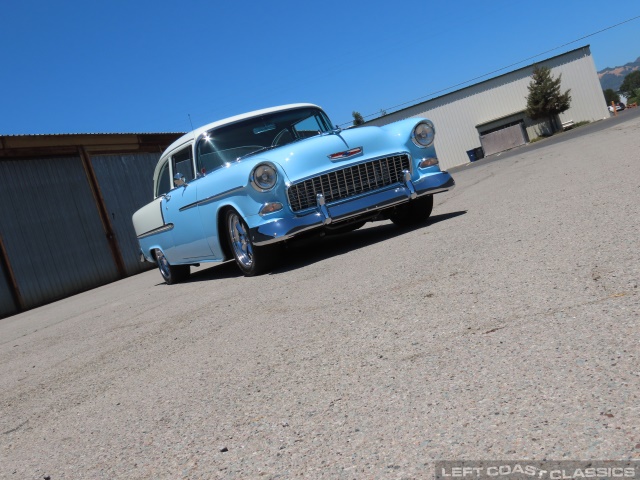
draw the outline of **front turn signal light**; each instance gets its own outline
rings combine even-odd
[[[261,216],[275,212],[281,210],[283,207],[282,203],[278,202],[268,202],[270,203],[265,203],[262,207],[259,212],[260,217]]]
[[[438,159],[436,157],[433,157],[429,158],[423,158],[420,162],[418,166],[420,167],[418,168],[426,168],[431,166],[438,165],[439,163]]]

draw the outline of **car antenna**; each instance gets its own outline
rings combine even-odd
[[[188,116],[191,127],[191,130],[194,130],[193,124],[191,118],[190,114],[188,112]]]

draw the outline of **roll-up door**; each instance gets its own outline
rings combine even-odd
[[[481,145],[486,156],[501,152],[525,144],[526,140],[524,129],[522,123],[519,122],[515,125],[505,127],[480,136]]]

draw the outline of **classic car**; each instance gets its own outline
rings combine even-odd
[[[343,130],[333,126],[322,108],[311,104],[293,104],[260,110],[218,121],[196,129],[178,139],[161,155],[154,172],[155,199],[133,214],[133,223],[141,251],[141,260],[156,263],[166,283],[171,284],[185,279],[190,274],[190,266],[206,262],[220,262],[233,259],[244,275],[250,276],[268,272],[278,260],[278,250],[285,242],[309,233],[341,233],[359,228],[368,221],[387,219],[402,227],[427,221],[433,208],[433,194],[454,188],[454,181],[448,173],[440,170],[434,146],[435,127],[428,119],[412,118],[381,127],[363,126]]]

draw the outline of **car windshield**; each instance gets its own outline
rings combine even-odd
[[[215,128],[202,137],[197,144],[197,164],[199,173],[207,173],[226,164],[267,149],[274,148],[327,132],[332,129],[331,124],[325,113],[321,109],[310,107],[276,112],[244,120],[240,122]]]

